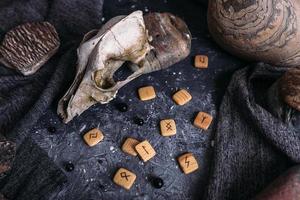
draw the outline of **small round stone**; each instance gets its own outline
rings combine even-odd
[[[52,126],[51,126],[47,128],[48,132],[53,133],[57,132],[56,131],[56,128]]]
[[[103,160],[99,159],[98,162],[99,164],[103,164]]]
[[[97,185],[99,186],[99,189],[104,190],[107,188],[102,184]]]
[[[71,162],[67,162],[65,166],[66,171],[70,172],[73,171],[75,167],[73,163]]]
[[[125,103],[118,103],[116,106],[119,111],[122,112],[126,112],[128,109],[128,105]]]
[[[157,177],[153,177],[152,179],[151,177],[151,182],[153,186],[154,187],[158,189],[162,188],[164,184],[164,182],[161,178]]]
[[[144,124],[144,120],[138,117],[136,117],[135,120],[134,120],[137,125],[142,126]]]

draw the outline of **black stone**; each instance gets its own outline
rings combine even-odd
[[[104,161],[99,159],[98,162],[100,164],[104,163],[102,162]]]
[[[73,171],[75,167],[73,163],[71,162],[67,162],[65,166],[65,170],[69,172]]]
[[[125,103],[118,103],[117,105],[116,103],[116,108],[121,112],[126,112],[128,109],[128,105]]]
[[[135,117],[134,121],[137,125],[142,126],[144,124],[144,120],[138,117]]]
[[[161,178],[157,177],[152,177],[150,178],[152,186],[158,189],[162,188],[164,184],[164,182]]]
[[[56,128],[52,126],[51,126],[47,128],[48,132],[53,133],[57,132],[56,131]]]
[[[100,190],[105,190],[106,188],[103,184],[99,184],[98,186]]]

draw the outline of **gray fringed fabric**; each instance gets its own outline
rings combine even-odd
[[[221,104],[217,129],[215,135],[215,146],[212,170],[209,182],[207,195],[206,199],[235,199],[239,200],[252,198],[278,176],[292,165],[300,162],[300,145],[299,112],[293,110],[278,100],[277,81],[287,69],[276,67],[261,63],[241,69],[236,72],[233,76],[229,86]]]
[[[16,26],[26,22],[41,21],[48,21],[54,25],[57,30],[62,41],[60,49],[57,54],[46,63],[36,74],[26,77],[4,68],[0,68],[0,132],[11,140],[16,141],[18,145],[17,154],[11,170],[1,177],[0,186],[0,192],[6,199],[23,200],[48,199],[51,193],[58,190],[62,184],[66,181],[66,177],[62,171],[35,142],[33,138],[27,137],[31,131],[33,126],[53,103],[56,103],[57,100],[66,89],[68,84],[71,82],[75,72],[74,68],[76,55],[75,49],[84,33],[100,25],[101,23],[103,0],[92,0],[87,3],[80,0],[30,0],[26,1],[16,0],[7,1],[5,0],[0,2],[0,38],[2,39],[7,31]]]
[[[103,0],[93,0],[88,3],[78,0],[55,0],[51,1],[41,0],[30,0],[25,2],[18,0],[13,0],[5,4],[0,10],[0,21],[1,39],[5,34],[5,32],[18,25],[26,22],[41,21],[48,21],[55,26],[62,41],[59,52],[39,70],[36,74],[26,77],[19,75],[12,71],[0,70],[0,113],[0,131],[9,137],[17,137],[27,135],[24,131],[28,131],[37,121],[45,111],[66,89],[66,84],[71,82],[75,72],[76,49],[84,33],[92,29],[100,27],[101,23]]]
[[[16,157],[10,173],[5,179],[2,184],[3,185],[1,191],[5,196],[7,198],[13,200],[22,200],[43,199],[47,199],[51,193],[55,191],[59,191],[61,184],[67,180],[65,176],[62,171],[58,169],[48,157],[46,153],[35,144],[30,138],[26,139],[18,149],[18,152]]]

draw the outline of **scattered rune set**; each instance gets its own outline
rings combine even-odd
[[[155,150],[149,142],[150,141],[145,140],[141,142],[135,138],[127,137],[123,144],[121,148],[123,152],[129,155],[134,156],[138,156],[145,162],[146,162],[153,158],[156,154]],[[120,168],[114,175],[113,182],[122,187],[128,190],[132,187],[136,179],[136,175],[132,172],[124,168]],[[199,168],[198,162],[192,153],[185,153],[177,158],[178,163],[180,167],[184,174],[189,174],[195,171]],[[175,135],[177,131],[176,124],[174,119],[164,119],[160,121],[160,131],[162,136],[167,137]],[[83,137],[85,141],[90,147],[94,146],[104,139],[104,137],[102,132],[98,129],[95,128],[87,132]],[[208,129],[213,119],[211,115],[207,113],[203,112],[199,112],[195,118],[193,123],[195,127],[200,128],[204,130]],[[186,89],[181,89],[175,93],[172,97],[173,101],[178,105],[182,106],[186,104],[193,99],[191,95]],[[156,98],[156,94],[155,90],[153,86],[146,86],[138,89],[138,93],[139,99],[143,101],[147,101]],[[199,61],[204,62],[208,62],[208,57],[206,60],[205,56]],[[196,56],[195,64],[196,66],[196,60],[200,58]],[[207,68],[203,66],[199,68]]]
[[[30,75],[34,73],[58,50],[60,43],[57,33],[54,27],[47,22],[39,22],[37,23],[28,23],[17,27],[10,31],[5,37],[4,41],[0,47],[0,52],[4,55],[0,62],[1,62],[8,67],[16,69],[25,75]],[[133,138],[127,138],[122,147],[122,150],[126,153],[133,156],[138,156],[145,162],[146,162],[153,158],[157,153],[147,139],[141,142]],[[116,173],[113,179],[115,183],[129,190],[132,186],[137,178],[134,173],[124,168],[120,168]],[[199,167],[196,159],[192,153],[186,153],[178,158],[178,162],[183,172],[186,174],[196,171]],[[84,134],[83,138],[86,144],[91,147],[95,146],[104,139],[104,136],[100,129],[95,128]],[[176,124],[174,119],[165,119],[160,121],[160,125],[161,135],[166,137],[176,135]],[[200,111],[194,121],[194,125],[199,128],[206,130],[208,129],[212,121],[212,117],[208,114]],[[173,100],[179,105],[184,105],[192,100],[192,96],[187,90],[181,89],[173,95]],[[148,86],[139,88],[138,92],[140,100],[145,101],[156,98],[156,93],[153,86]],[[208,68],[208,56],[199,55],[195,57],[195,67],[200,68]],[[22,55],[14,54],[8,50],[17,49],[23,53]],[[27,34],[25,38],[15,36],[25,31]],[[16,39],[20,43],[11,42]],[[23,41],[27,40],[26,45]],[[8,59],[12,57],[15,59]]]

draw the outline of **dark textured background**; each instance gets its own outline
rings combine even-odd
[[[183,18],[189,26],[193,37],[191,55],[183,61],[168,69],[143,76],[132,82],[120,90],[116,100],[106,105],[96,105],[66,125],[62,124],[55,112],[55,105],[51,111],[44,115],[36,127],[32,130],[37,141],[59,165],[63,166],[63,161],[72,160],[76,165],[75,171],[68,174],[69,180],[64,192],[59,193],[57,197],[69,199],[76,197],[84,199],[88,196],[92,199],[100,198],[109,199],[125,199],[142,197],[152,199],[197,199],[201,197],[206,186],[209,167],[210,141],[211,132],[214,128],[214,125],[206,132],[193,127],[191,122],[197,111],[204,111],[210,113],[215,117],[217,106],[229,80],[231,71],[240,66],[238,62],[218,49],[212,42],[207,30],[205,6],[193,2],[189,4],[185,1],[120,1],[106,1],[104,5],[104,16],[106,20],[116,15],[127,14],[138,9],[156,12],[171,12]],[[124,139],[129,136],[134,137],[140,140],[148,139],[157,152],[156,156],[145,164],[138,158],[128,156],[119,149]],[[130,191],[126,191],[115,185],[111,180],[118,167],[124,167],[136,173],[137,179],[134,185]],[[190,175],[184,175],[178,167],[175,158],[187,151],[194,153],[200,165],[200,170]],[[99,127],[105,135],[104,141],[92,148],[85,145],[81,137],[85,132],[94,127]],[[174,118],[177,123],[177,133],[175,137],[165,138],[160,135],[158,127],[159,119]],[[190,103],[181,107],[173,103],[171,95],[180,88],[187,88],[194,98]],[[137,87],[151,85],[155,87],[157,94],[157,99],[141,103],[137,96]],[[205,70],[195,69],[192,64],[194,54],[207,54],[210,59],[209,69]],[[165,186],[161,189],[154,189],[145,178],[151,174],[161,177],[165,182]],[[114,102],[126,102],[129,106],[129,110],[126,114],[118,112],[114,106]],[[135,115],[140,116],[145,120],[145,125],[141,127],[134,124],[132,119]],[[57,135],[48,135],[46,126],[57,126]],[[99,187],[100,183],[105,188]]]
[[[49,199],[179,199],[198,199],[202,197],[207,181],[209,170],[212,141],[212,132],[216,126],[214,122],[207,132],[193,127],[192,121],[198,111],[204,111],[210,113],[217,120],[217,109],[233,71],[243,66],[241,62],[221,50],[214,44],[207,31],[206,14],[206,4],[199,1],[143,0],[139,1],[129,0],[114,0],[104,1],[103,16],[96,12],[99,5],[96,0],[90,2],[78,1],[63,5],[63,1],[47,1],[51,7],[47,7],[45,1],[36,1],[32,0],[23,5],[18,0],[15,6],[15,12],[2,12],[6,15],[15,15],[15,21],[6,27],[4,22],[1,36],[10,28],[23,22],[49,19],[56,27],[62,39],[62,47],[57,55],[52,59],[34,76],[30,78],[21,78],[25,83],[37,81],[37,85],[41,84],[51,88],[40,74],[48,73],[52,80],[60,77],[55,72],[59,70],[51,67],[63,65],[65,69],[59,72],[64,74],[65,80],[57,80],[65,83],[60,89],[50,109],[40,110],[44,112],[43,116],[37,120],[33,128],[25,131],[21,128],[10,131],[12,135],[21,132],[17,137],[19,142],[29,135],[49,156],[63,170],[65,162],[72,161],[75,165],[75,171],[66,173],[68,180],[59,192],[53,194]],[[58,98],[62,96],[71,82],[74,75],[76,58],[75,49],[84,33],[93,28],[101,28],[100,24],[117,15],[127,14],[139,9],[145,12],[170,12],[183,18],[189,26],[193,37],[192,42],[192,52],[188,58],[168,69],[142,76],[124,87],[119,92],[116,100],[106,105],[95,105],[67,125],[63,124],[56,112]],[[157,152],[156,156],[145,164],[138,157],[131,157],[119,150],[124,139],[129,136],[142,140],[148,139]],[[126,191],[113,183],[112,178],[118,167],[124,167],[136,173],[137,179],[134,185],[130,191]],[[175,159],[184,152],[193,152],[200,165],[200,170],[190,175],[183,175]],[[105,136],[104,141],[91,149],[82,141],[82,136],[85,132],[94,127],[100,128]],[[159,120],[165,118],[174,118],[177,123],[177,135],[169,138],[162,137],[159,132]],[[185,106],[176,106],[170,96],[180,88],[185,88],[192,94],[193,100]],[[157,99],[145,102],[140,101],[137,96],[137,87],[151,85],[155,87],[157,94]],[[205,70],[199,70],[193,67],[193,57],[197,54],[205,54],[209,56],[209,68]],[[164,179],[166,185],[161,189],[154,189],[146,178],[150,175],[155,175]],[[126,102],[129,106],[129,111],[121,114],[113,105],[118,102]],[[134,116],[141,116],[145,121],[144,126],[138,126],[133,123]],[[0,70],[2,77],[16,73],[1,66]],[[43,90],[27,92],[29,96],[38,96],[43,94]],[[27,16],[21,9],[36,10],[40,11]],[[55,134],[48,133],[47,128],[54,126],[57,130]],[[1,15],[3,20],[8,16]],[[13,95],[18,95],[17,90]],[[18,13],[24,13],[18,17]]]

